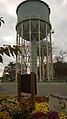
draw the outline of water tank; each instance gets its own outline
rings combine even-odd
[[[49,14],[50,16],[50,9],[48,5],[44,2],[40,0],[27,0],[25,1],[20,4],[19,5],[17,8],[16,12],[17,14],[17,22],[16,29],[19,35],[22,37],[22,31],[23,33],[23,38],[27,40],[29,40],[29,21],[31,18],[31,29],[32,38],[33,40],[33,36],[35,40],[38,41],[38,20],[40,20],[40,40],[41,40],[46,37],[46,31],[45,33],[46,29],[46,22],[47,24],[47,34],[50,32],[51,28]]]
[[[49,33],[51,33],[50,15],[50,9],[48,5],[43,1],[39,0],[28,0],[24,1],[20,4],[19,5],[17,8],[16,12],[17,14],[17,22],[16,26],[17,36],[17,45],[18,45],[22,46],[20,47],[23,48],[23,40],[27,42],[27,44],[29,40],[29,47],[30,45],[29,49],[30,59],[29,57],[30,61],[30,72],[35,72],[37,79],[38,77],[38,70],[37,61],[39,58],[39,71],[40,69],[39,73],[40,75],[39,77],[41,81],[41,68],[42,70],[41,64],[42,66],[41,61],[42,63],[41,56],[42,50],[41,45],[41,41],[45,39],[46,39],[45,45],[47,50],[46,49],[47,64],[46,62],[47,66],[47,79],[49,79],[48,72],[48,60],[49,62],[48,57],[49,59],[48,54],[49,56],[48,50],[49,52],[48,47],[49,49],[48,42],[48,37],[47,37]],[[23,58],[24,58],[23,55],[23,51],[22,49],[21,57],[19,55],[19,60],[21,59],[21,72],[23,72],[22,62],[24,61]],[[39,54],[37,53],[38,51],[39,53]],[[25,50],[27,50],[26,48]],[[44,62],[44,59],[43,60]]]

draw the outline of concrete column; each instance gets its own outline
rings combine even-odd
[[[37,77],[37,44],[36,39],[31,39],[31,37],[33,34],[31,32],[31,18],[29,21],[29,35],[30,47],[30,72],[35,72],[35,73]]]
[[[41,82],[41,46],[40,33],[40,19],[38,22],[38,30],[39,42],[39,79]]]
[[[51,35],[51,31],[50,33],[50,53],[51,65],[51,80],[53,80],[53,63],[52,50],[52,46]]]
[[[47,21],[46,23],[46,50],[47,48],[46,53],[46,63],[47,75],[47,80],[50,81],[49,74],[49,57],[48,54],[49,56],[48,51],[49,53],[48,48],[48,39],[47,26]]]

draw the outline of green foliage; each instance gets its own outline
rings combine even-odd
[[[15,72],[16,74],[15,69],[16,69],[15,66],[16,68],[16,63],[11,62],[6,66],[4,68],[3,75],[4,79],[5,77],[7,82],[7,79],[9,81],[13,81],[11,82],[15,81]],[[6,71],[5,69],[6,67]],[[6,73],[7,71],[7,75]]]
[[[5,54],[10,57],[10,55],[14,57],[15,54],[17,57],[18,52],[21,52],[18,46],[15,46],[15,44],[12,48],[10,45],[5,45],[2,47],[0,47],[0,62],[3,63],[3,60],[2,55]],[[1,18],[0,16],[0,28],[2,23],[4,24],[5,23],[2,16]]]
[[[30,114],[30,110],[24,109],[24,107],[22,107],[17,111],[19,112],[13,111],[12,111],[10,115],[11,115],[12,119],[29,119]]]
[[[4,48],[2,47],[0,47],[0,54],[2,54],[3,56]]]
[[[19,46],[15,46],[14,44],[13,49],[13,51],[16,56],[17,56],[18,52],[22,53],[21,52],[19,48]],[[10,50],[11,52],[11,49]]]
[[[2,18],[4,17],[0,17],[0,26],[1,28],[1,23],[5,24],[4,23],[4,20]]]
[[[12,56],[14,56],[13,49],[9,44],[9,46],[10,52]]]
[[[3,63],[3,60],[1,54],[0,57],[0,62]]]
[[[5,49],[4,47],[4,53],[8,56],[10,56],[9,49],[7,46]]]
[[[2,47],[0,47],[0,62],[3,63],[3,58],[1,57],[5,54],[10,57],[11,56],[15,57],[14,56],[15,54],[17,57],[18,52],[22,53],[21,52],[18,46],[15,46],[15,44],[12,48],[10,45],[5,45]]]

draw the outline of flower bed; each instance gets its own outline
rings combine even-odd
[[[31,108],[31,104],[30,97],[21,97],[20,104],[18,103],[17,98],[17,97],[4,96],[0,96],[0,119],[63,119],[67,118],[66,116],[65,118],[65,115],[61,112],[57,113],[59,112],[50,112],[49,109],[49,100],[48,96],[47,99],[44,95],[44,97],[35,97],[35,107],[33,111]]]

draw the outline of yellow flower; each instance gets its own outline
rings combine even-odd
[[[0,117],[2,117],[4,119],[11,119],[8,112],[6,111],[2,112],[0,112]]]
[[[49,104],[46,102],[39,102],[41,103],[36,103],[35,106],[35,110],[34,108],[33,113],[40,111],[46,113],[49,111]]]
[[[61,111],[57,114],[59,114],[59,118],[62,119],[62,118],[65,119],[67,118],[67,115],[66,115],[62,112]]]

